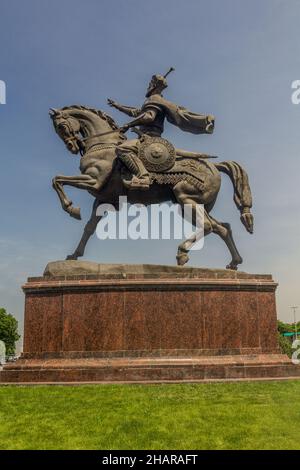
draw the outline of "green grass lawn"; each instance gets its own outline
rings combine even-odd
[[[4,386],[0,387],[0,449],[188,449],[300,449],[299,425],[300,421],[300,381],[254,382],[165,385],[105,385],[83,386]]]

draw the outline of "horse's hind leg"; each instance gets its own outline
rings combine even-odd
[[[97,199],[93,202],[93,207],[92,212],[90,218],[86,224],[84,228],[84,231],[79,243],[77,247],[74,252],[66,257],[67,260],[77,260],[79,256],[80,257],[84,255],[85,249],[88,241],[95,231],[98,223],[102,216],[98,216],[96,213],[99,203]]]
[[[206,236],[213,231],[212,224],[208,215],[206,211],[203,208],[203,214],[199,205],[192,200],[186,200],[184,204],[190,204],[192,207],[192,219],[191,221],[196,228],[196,231],[192,233],[190,237],[183,241],[178,247],[177,255],[176,257],[178,265],[183,265],[187,263],[189,259],[188,253],[194,244],[198,241],[201,236]],[[197,222],[203,221],[203,227],[197,227]]]
[[[242,259],[237,249],[233,238],[231,229],[229,223],[221,223],[216,220],[204,209],[204,221],[203,219],[204,227],[204,236],[205,236],[212,232],[218,234],[225,242],[231,254],[232,258],[231,262],[227,265],[227,269],[237,269],[237,266],[242,263]],[[192,207],[192,221],[193,225],[196,225],[196,215],[201,209],[199,205],[203,202],[205,198],[195,188],[184,182],[179,182],[173,189],[176,199],[183,209],[185,204],[190,204]],[[197,240],[197,234],[199,230],[197,231],[190,237],[179,245],[177,256],[177,262],[179,265],[183,265],[189,260],[188,253],[192,246]],[[206,207],[208,207],[207,202],[206,200]],[[211,196],[211,202],[213,199]],[[216,191],[215,198],[217,193]]]
[[[190,237],[183,241],[178,247],[177,256],[176,255],[178,265],[183,265],[187,263],[189,259],[188,253],[192,247],[203,235],[205,236],[212,232],[212,225],[208,215],[202,204],[202,197],[197,188],[190,184],[184,181],[181,181],[174,186],[173,191],[177,201],[180,205],[183,211],[183,216],[187,219],[195,226],[196,230],[192,233]],[[185,211],[185,205],[191,206],[192,211]]]
[[[226,266],[226,269],[236,270],[238,265],[241,264],[243,260],[238,251],[233,238],[231,229],[230,224],[226,223],[221,223],[213,218],[204,210],[204,237],[210,233],[216,233],[223,239],[227,246],[231,254],[232,258],[231,262]],[[186,240],[179,245],[177,255],[177,264],[182,265],[186,264],[189,260],[188,253],[193,245],[197,240],[197,230]],[[195,226],[195,216],[198,209],[193,207],[193,223]]]
[[[229,223],[223,223],[219,222],[215,219],[209,215],[209,218],[211,222],[212,228],[213,233],[217,234],[223,239],[227,246],[231,254],[232,258],[231,262],[226,266],[226,269],[231,269],[236,270],[238,265],[244,261],[238,251],[234,241],[231,228]]]

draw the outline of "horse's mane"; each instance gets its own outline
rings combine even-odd
[[[88,106],[74,105],[70,105],[72,106],[66,106],[60,109],[63,111],[66,110],[75,109],[82,110],[86,110],[91,112],[97,115],[107,121],[110,126],[111,126],[113,130],[117,130],[120,128],[119,127],[113,118],[109,115],[104,112],[104,111],[96,109],[97,108],[92,108]]]

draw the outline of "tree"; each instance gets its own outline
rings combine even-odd
[[[278,330],[281,334],[287,332],[295,332],[295,324],[293,323],[285,323],[279,320],[278,323]],[[299,332],[300,334],[300,322],[297,322],[296,326],[297,332]]]
[[[287,323],[283,322],[279,320],[278,323],[278,330],[281,334],[287,332],[291,332],[295,331],[294,325]]]
[[[0,339],[5,343],[6,349],[6,355],[13,355],[15,352],[15,344],[21,336],[18,333],[18,322],[11,314],[7,313],[4,308],[0,308]]]

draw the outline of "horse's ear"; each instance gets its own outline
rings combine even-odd
[[[53,117],[58,114],[58,110],[54,108],[50,108],[49,110],[49,114],[52,118]]]

